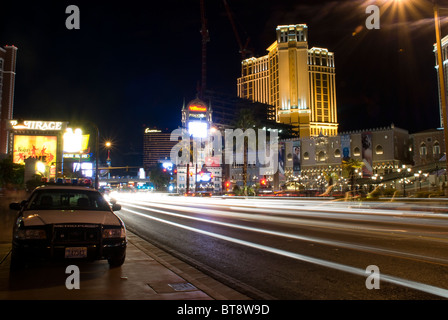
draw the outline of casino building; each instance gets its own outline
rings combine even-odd
[[[188,132],[189,139],[188,143],[189,145],[190,161],[185,164],[177,165],[177,189],[179,193],[190,192],[201,192],[205,191],[218,193],[222,191],[222,168],[220,160],[213,156],[213,150],[210,133],[215,130],[212,119],[212,109],[208,104],[199,99],[195,99],[182,107],[182,128]]]
[[[0,47],[0,154],[6,154],[8,151],[9,134],[10,134],[8,123],[13,117],[14,94],[16,70],[17,47],[13,46],[6,46],[3,48]]]
[[[242,61],[241,68],[241,76],[237,80],[237,87],[238,97],[271,105],[275,111],[271,120],[292,125],[301,137],[317,136],[321,134],[331,136],[337,135],[338,131],[334,53],[324,48],[314,47],[308,48],[308,26],[303,24],[295,25],[281,25],[276,28],[276,40],[267,48],[268,54],[258,58],[249,58]]]
[[[56,178],[58,172],[62,172],[63,168],[63,136],[66,131],[68,122],[56,121],[38,121],[30,120],[26,121],[10,120],[9,125],[10,134],[8,144],[8,154],[12,155],[13,162],[19,164],[25,164],[29,160],[37,161],[43,164],[44,172],[40,172],[47,178]]]

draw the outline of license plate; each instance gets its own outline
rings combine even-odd
[[[65,248],[65,258],[86,258],[87,256],[87,247],[69,247]]]

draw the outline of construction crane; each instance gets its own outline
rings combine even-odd
[[[200,99],[203,99],[203,97],[206,87],[206,58],[207,44],[210,40],[209,32],[207,28],[207,21],[205,13],[205,7],[204,0],[200,0],[201,18],[201,23],[202,27],[200,32],[202,37],[202,59],[201,78],[201,82],[198,89],[198,94]]]
[[[252,54],[252,51],[248,49],[248,45],[250,40],[249,36],[246,40],[245,44],[243,45],[234,21],[232,12],[226,0],[223,0],[226,11],[233,29],[239,47],[239,51],[241,55],[242,60],[246,59],[246,56]]]

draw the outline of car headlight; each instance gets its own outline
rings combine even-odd
[[[110,238],[125,238],[126,236],[126,232],[124,227],[120,227],[122,228],[107,228],[103,229],[102,237],[107,239]]]
[[[39,229],[22,229],[18,231],[17,235],[18,239],[24,240],[41,239],[46,239],[47,236],[45,230]]]

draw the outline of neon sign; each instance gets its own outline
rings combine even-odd
[[[192,105],[188,107],[190,111],[199,112],[205,112],[207,111],[207,107],[203,106]]]
[[[24,121],[24,124],[25,128],[19,128],[22,129],[30,130],[55,131],[59,131],[63,129],[63,122],[51,121]],[[17,120],[11,120],[10,122],[13,128],[17,126],[18,122]]]

